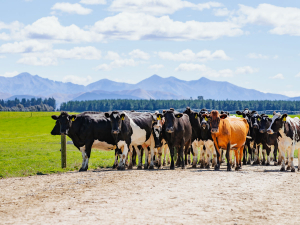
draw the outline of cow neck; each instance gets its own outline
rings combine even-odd
[[[74,143],[75,144],[80,145],[78,146],[83,146],[84,144],[85,143],[81,141],[76,132],[73,125],[74,125],[75,121],[73,122],[72,123],[69,129],[68,135],[72,140]]]

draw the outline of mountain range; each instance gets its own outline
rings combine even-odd
[[[70,82],[65,83],[44,78],[37,75],[32,75],[28,73],[22,73],[13,77],[0,77],[0,99],[8,99],[33,97],[54,97],[57,101],[58,105],[63,102],[71,100],[88,100],[111,99],[185,99],[196,98],[201,95],[206,99],[227,100],[300,100],[300,97],[289,98],[288,96],[277,94],[265,93],[252,89],[248,89],[237,86],[227,82],[215,81],[202,77],[197,80],[187,81],[172,77],[164,78],[157,75],[153,75],[135,84],[124,83],[112,81],[108,79],[102,79],[86,86],[82,85],[74,84]]]

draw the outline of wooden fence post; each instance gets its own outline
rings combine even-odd
[[[66,152],[66,135],[61,135],[61,166],[62,168],[66,168],[66,161],[67,157]]]

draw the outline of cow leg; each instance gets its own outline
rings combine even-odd
[[[289,146],[286,151],[287,152],[286,165],[287,165],[286,170],[290,170],[291,168],[290,164],[290,160],[289,160],[291,156],[290,157],[290,152],[291,150]]]
[[[281,163],[281,167],[280,171],[285,171],[285,150],[279,150],[280,152]]]
[[[182,169],[185,169],[185,161],[183,157],[184,157],[184,141],[183,139],[179,148],[178,148],[181,160],[181,165]]]
[[[295,141],[293,141],[293,143],[290,149],[290,156],[289,161],[290,159],[291,172],[295,172],[294,162],[293,161],[294,157],[295,145]]]
[[[167,148],[164,144],[162,147],[163,148],[164,156],[163,162],[163,166],[166,166],[166,162],[167,154],[170,154],[167,152]]]
[[[200,147],[200,159],[199,160],[200,164],[200,168],[204,168],[205,166],[205,157],[206,147],[203,145]],[[205,149],[203,148],[205,147]]]
[[[122,147],[121,150],[122,148],[122,154],[120,156],[120,160],[118,168],[118,170],[125,170],[126,158],[129,158],[127,157],[129,148],[130,147],[127,147],[131,145],[129,143],[125,143]],[[121,147],[119,146],[118,146],[119,148]]]
[[[134,146],[134,147],[136,151],[136,153],[138,157],[138,162],[137,169],[142,169],[142,157],[140,149],[139,150],[138,146]]]
[[[227,164],[227,171],[231,171],[230,158],[230,143],[228,143],[227,146],[226,154]]]
[[[244,151],[243,153],[243,151],[244,147],[241,147],[239,151],[240,155],[239,156],[239,168],[242,169],[242,160]]]
[[[135,146],[133,146],[132,159],[132,165],[135,166],[136,166],[136,158],[137,154]]]
[[[243,149],[243,156],[244,154],[243,161],[243,165],[246,165],[247,163],[247,151],[246,144]]]
[[[236,157],[235,152],[230,150],[229,153],[229,162],[232,168],[234,168],[236,165]]]
[[[211,152],[213,153],[212,168],[213,166],[214,168],[217,163],[217,156],[216,151],[213,144],[212,143],[210,150],[211,148]]]
[[[300,171],[300,149],[298,149],[298,171]]]
[[[149,155],[148,148],[146,147],[143,148],[145,152],[145,160],[144,169],[148,169],[149,165],[148,160]]]
[[[157,165],[158,169],[162,169],[162,165],[161,161],[162,155],[162,148],[160,147],[156,150],[158,150],[158,158]]]
[[[169,146],[171,157],[171,162],[170,169],[174,170],[175,169],[174,162],[174,147],[173,146]]]
[[[200,155],[198,163],[200,166],[201,169],[202,159],[203,145],[200,145],[199,152],[199,157]]]
[[[236,150],[234,150],[235,160],[236,158],[235,162],[236,160],[236,165],[235,170],[238,171],[239,169],[239,154],[238,149]]]
[[[128,169],[132,169],[133,165],[132,160],[133,162],[132,158],[133,152],[133,147],[131,144],[129,147],[129,152],[128,153],[130,161],[129,162]]]
[[[278,148],[278,144],[276,140],[274,147],[274,153],[273,151],[274,156],[274,160],[273,158],[274,162],[274,166],[276,161],[277,163],[277,156]]]
[[[265,165],[266,163],[266,150],[264,147],[262,150],[262,165]]]
[[[222,161],[220,162],[225,163],[226,153],[226,151],[222,149],[221,153],[222,157]]]
[[[198,147],[196,139],[195,142],[194,140],[192,144],[193,152],[193,161],[192,168],[196,168],[197,161],[198,157]]]
[[[115,159],[113,167],[113,169],[117,168],[118,164],[118,149],[115,149]]]
[[[80,150],[82,154],[82,159],[83,159],[82,163],[82,167],[80,168],[79,172],[86,171],[87,171],[88,167],[88,163],[89,159],[86,153],[86,147],[84,146],[79,148],[81,149]]]
[[[206,147],[206,154],[207,158],[206,159],[206,163],[205,168],[208,169],[210,168],[211,164],[211,160],[212,156],[211,158],[212,153],[210,148]]]
[[[253,165],[259,164],[259,150],[260,146],[258,145],[256,145],[255,152],[254,160]]]

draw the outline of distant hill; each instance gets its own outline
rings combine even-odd
[[[0,76],[0,98],[5,99],[16,96],[38,96],[53,97],[57,100],[58,105],[62,102],[70,100],[85,100],[114,99],[114,98],[127,99],[189,99],[191,96],[194,100],[198,96],[202,96],[206,99],[227,100],[300,100],[300,97],[292,98],[282,95],[269,93],[265,93],[252,89],[248,89],[237,86],[227,82],[215,81],[202,77],[198,80],[188,81],[183,80],[173,77],[164,78],[157,75],[154,75],[135,84],[131,84],[113,81],[106,79],[102,79],[87,86],[50,80],[36,75],[31,75],[28,73],[22,73],[16,76],[7,78]]]

